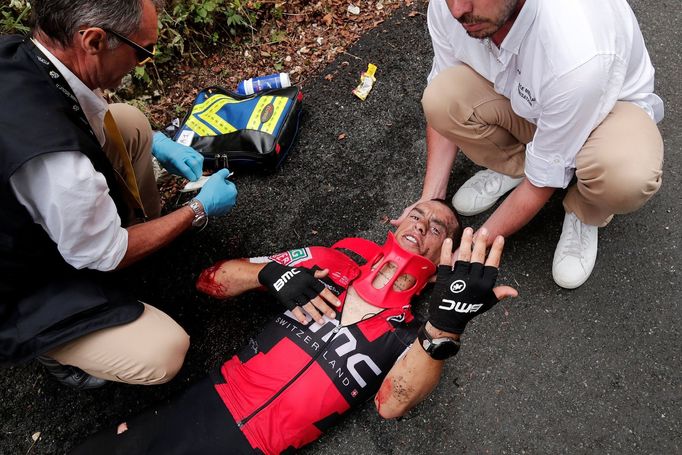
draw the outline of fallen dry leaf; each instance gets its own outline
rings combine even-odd
[[[350,3],[347,8],[348,13],[355,15],[359,15],[361,11],[359,7],[355,5],[351,4]]]

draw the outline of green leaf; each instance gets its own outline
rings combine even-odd
[[[227,18],[227,23],[229,26],[238,25],[236,26],[242,25],[246,25],[246,23],[243,17],[242,16],[238,14],[233,14],[235,15],[229,16]]]
[[[144,66],[136,66],[134,72],[134,76],[138,79],[144,79],[146,75],[147,77],[146,71]]]

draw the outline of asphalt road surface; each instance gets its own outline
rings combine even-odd
[[[682,114],[679,71],[682,66],[682,11],[679,0],[632,0],[657,71],[656,91],[666,102],[666,119],[660,124],[666,151],[663,189],[638,213],[616,217],[607,228],[600,230],[598,261],[588,283],[573,291],[559,289],[551,278],[551,260],[563,219],[560,191],[530,224],[508,240],[499,282],[519,288],[519,298],[501,305],[469,324],[460,354],[448,362],[440,385],[428,399],[400,421],[383,421],[370,404],[352,413],[303,453],[374,454],[558,454],[682,454],[680,279]],[[0,454],[62,454],[80,440],[182,390],[232,353],[280,309],[273,301],[250,294],[225,303],[198,296],[192,284],[202,269],[223,258],[261,255],[310,244],[329,245],[343,236],[358,235],[382,242],[388,228],[381,219],[394,216],[419,196],[425,161],[424,123],[419,102],[432,57],[423,3],[401,9],[305,86],[305,111],[299,143],[280,172],[270,176],[235,174],[240,193],[238,205],[228,217],[212,221],[204,232],[187,235],[128,274],[128,283],[141,299],[162,307],[185,327],[193,339],[185,367],[172,383],[154,388],[113,384],[98,390],[80,393],[58,385],[35,363],[0,371]],[[369,62],[378,65],[377,84],[364,103],[350,93]],[[451,177],[449,196],[478,169],[461,155]],[[467,224],[479,226],[486,214],[466,219]],[[31,436],[38,431],[42,436],[34,445]]]

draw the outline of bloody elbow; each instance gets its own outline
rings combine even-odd
[[[196,289],[201,292],[215,298],[222,299],[230,297],[227,287],[223,284],[219,282],[216,275],[219,271],[221,266],[228,261],[221,261],[206,269],[201,273],[196,283]]]
[[[387,378],[383,383],[376,395],[374,401],[377,411],[382,418],[389,419],[397,418],[402,416],[409,410],[405,407],[402,407],[393,396],[393,386],[391,381]]]

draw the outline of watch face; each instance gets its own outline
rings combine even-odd
[[[446,337],[433,339],[426,330],[425,326],[422,326],[418,333],[418,340],[420,345],[429,356],[435,360],[444,360],[457,354],[460,348],[460,342]]]
[[[438,343],[432,343],[429,353],[433,359],[438,360],[444,360],[449,358],[455,355],[459,350],[459,344],[451,340],[446,339]]]
[[[200,214],[202,215],[197,215],[192,222],[192,226],[195,227],[203,227],[206,223],[208,219],[207,218],[204,214]]]

